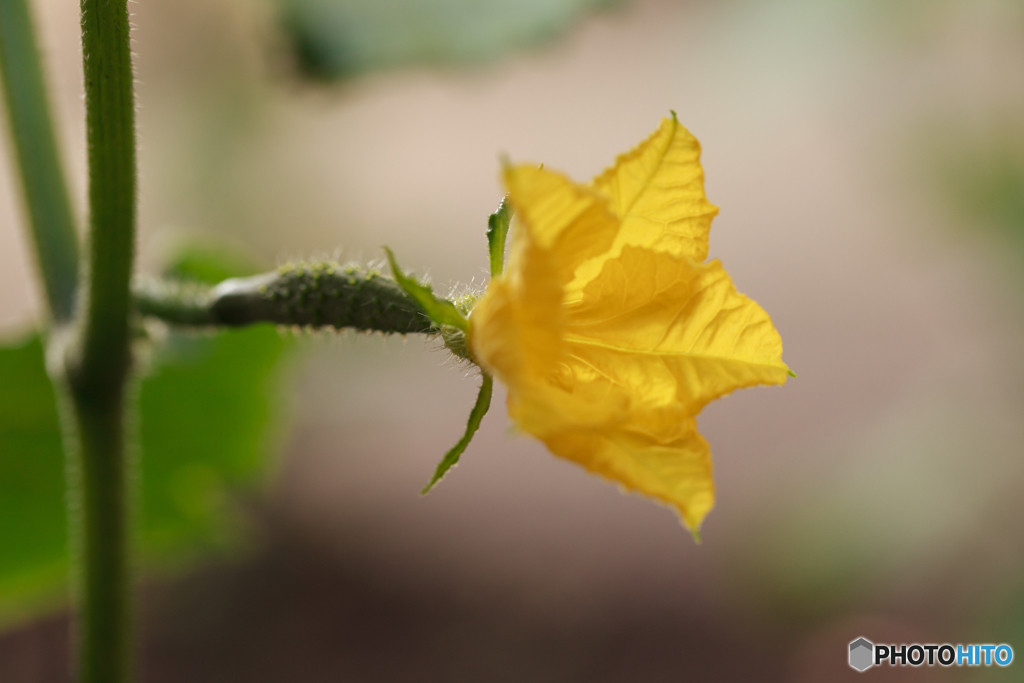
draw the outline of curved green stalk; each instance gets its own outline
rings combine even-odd
[[[89,175],[89,218],[87,286],[76,334],[66,353],[67,387],[73,406],[75,430],[69,437],[68,454],[73,460],[69,471],[77,475],[68,485],[78,507],[72,517],[79,608],[78,627],[79,683],[122,683],[130,679],[131,663],[130,477],[128,471],[125,431],[125,395],[131,364],[129,316],[131,312],[130,278],[133,267],[136,211],[136,170],[133,78],[131,62],[128,14],[125,0],[81,0],[81,12]]]
[[[26,206],[39,268],[52,317],[57,323],[69,322],[75,307],[79,254],[71,207],[55,139],[38,49],[26,0],[0,0],[0,73],[11,132],[20,173]]]

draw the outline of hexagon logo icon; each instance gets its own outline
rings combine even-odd
[[[861,637],[849,644],[849,665],[857,671],[862,672],[869,668],[873,665],[873,643]]]

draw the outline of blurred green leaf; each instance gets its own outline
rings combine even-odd
[[[178,565],[205,551],[224,548],[237,541],[241,516],[236,513],[237,497],[232,494],[258,484],[266,475],[280,424],[280,364],[291,342],[270,325],[201,335],[173,331],[153,354],[139,386],[138,431],[140,442],[140,539],[146,564]],[[0,349],[0,620],[11,620],[62,601],[67,569],[66,516],[64,506],[64,468],[54,391],[45,370],[43,346],[39,336]],[[179,261],[171,271],[217,281],[227,275],[244,274],[235,266],[219,266],[208,252],[195,251]]]
[[[930,145],[932,150],[927,156],[933,163],[933,173],[946,201],[958,212],[966,227],[972,230],[982,227],[993,228],[1013,237],[1020,246],[1024,246],[1024,136],[1014,120],[994,126],[984,134],[971,134],[951,126],[932,135],[939,140]]]
[[[250,276],[266,270],[255,265],[247,258],[239,253],[237,247],[211,243],[212,244],[189,243],[179,250],[175,259],[164,271],[164,277],[213,285],[230,278]]]
[[[438,64],[468,64],[493,60],[511,49],[538,44],[553,37],[590,10],[611,5],[616,0],[281,0],[284,27],[297,59],[300,70],[307,76],[325,80],[344,78],[369,70],[419,63]]]
[[[193,552],[224,546],[237,538],[237,521],[230,492],[258,482],[266,472],[275,439],[276,416],[279,412],[278,365],[290,342],[268,324],[204,335],[172,330],[152,360],[139,392],[142,497],[141,512],[141,538],[146,557],[168,563],[187,559]],[[261,270],[229,248],[193,244],[185,247],[166,271],[167,276],[213,285],[227,278],[254,274]]]
[[[982,643],[1010,643],[1016,648],[1024,638],[1024,588],[1018,576],[1010,574],[988,586],[979,601],[982,605],[960,639],[967,642]],[[1001,667],[979,667],[970,680],[975,683],[1000,682],[1007,680],[1006,673]]]
[[[66,576],[67,554],[66,517],[64,507],[64,464],[54,391],[46,373],[42,343],[37,335],[0,349],[0,617],[17,617],[24,610],[45,599],[58,600],[62,597],[55,594]]]
[[[264,325],[225,331],[206,338],[173,332],[160,351],[143,383],[139,394],[142,481],[141,534],[146,554],[168,562],[184,552],[229,543],[232,539],[232,490],[259,481],[266,469],[275,434],[275,415],[278,411],[277,367],[288,342],[273,326]]]

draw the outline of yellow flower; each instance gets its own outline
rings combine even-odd
[[[789,370],[781,359],[782,341],[762,307],[736,291],[718,260],[706,262],[710,224],[717,211],[704,195],[699,143],[672,115],[650,137],[587,185],[578,184],[557,173],[531,166],[507,167],[503,175],[516,220],[506,272],[494,278],[469,317],[469,347],[474,360],[508,386],[508,412],[521,429],[542,440],[554,454],[571,460],[604,477],[671,506],[695,534],[715,499],[709,446],[697,430],[696,417],[705,404],[738,388],[761,384],[784,384]]]

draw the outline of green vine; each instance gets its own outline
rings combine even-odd
[[[51,316],[58,324],[70,321],[74,310],[77,286],[79,255],[72,212],[57,148],[38,49],[26,0],[1,0],[0,5],[0,73],[6,107],[19,169],[32,238]]]
[[[135,110],[127,8],[124,0],[82,0],[81,11],[89,175],[89,215],[87,275],[83,306],[71,340],[65,348],[66,383],[73,409],[64,419],[69,428],[65,452],[70,461],[69,495],[78,605],[78,667],[80,683],[119,683],[131,679],[132,583],[130,540],[131,518],[131,480],[125,425],[125,396],[131,368],[130,317],[132,310],[130,283],[134,257],[136,208]]]

